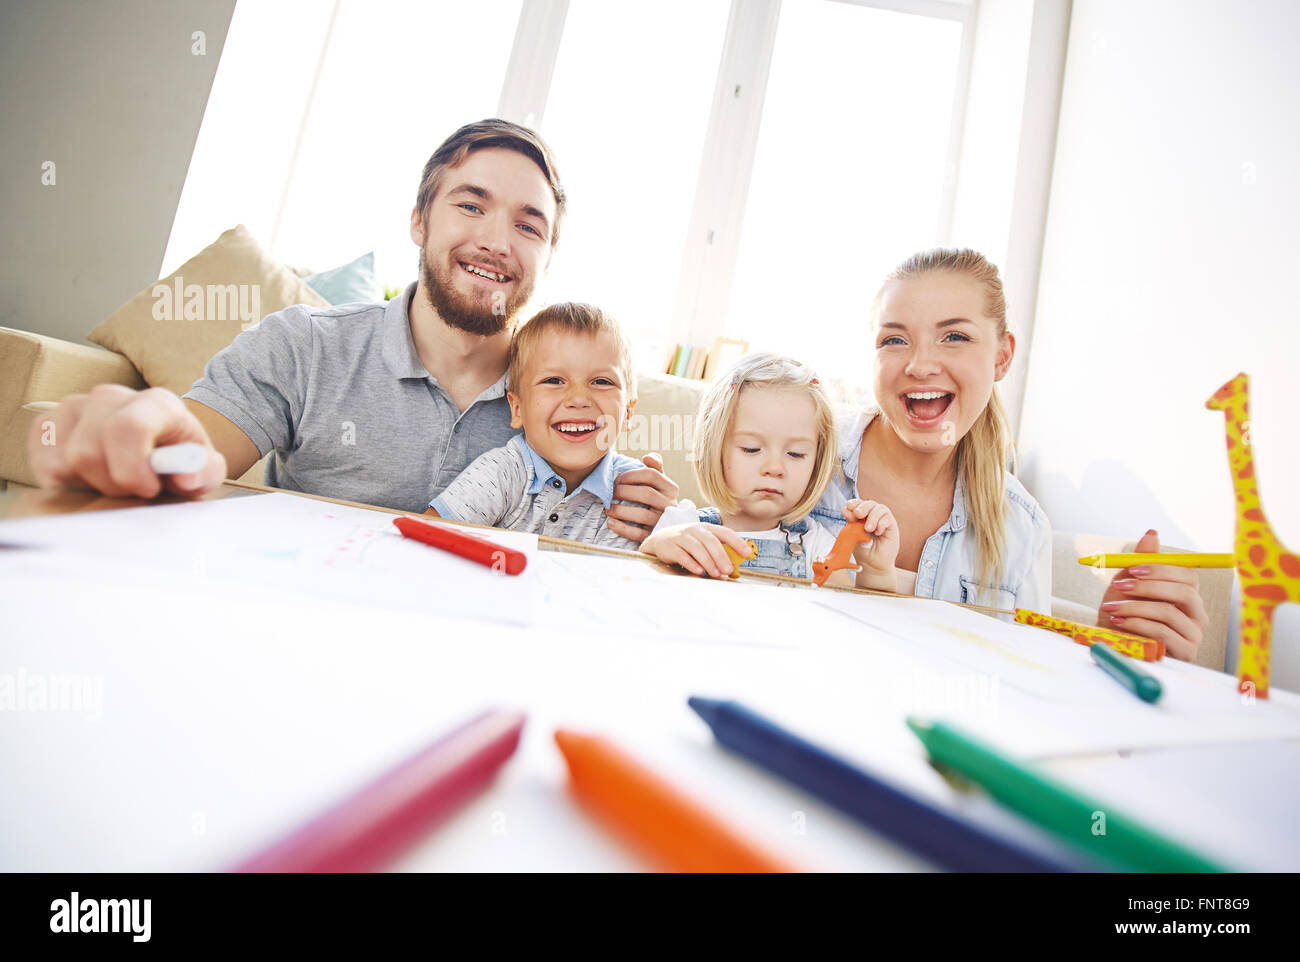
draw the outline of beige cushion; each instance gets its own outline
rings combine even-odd
[[[207,361],[244,329],[269,314],[294,304],[328,306],[326,301],[290,271],[267,254],[242,224],[223,233],[215,242],[183,264],[176,272],[143,290],[92,331],[89,340],[129,358],[149,386],[161,386],[182,395],[202,373]],[[176,297],[177,278],[182,282],[181,299]]]
[[[705,381],[682,378],[664,374],[639,373],[637,378],[638,400],[629,429],[617,441],[617,451],[637,459],[649,452],[657,453],[663,458],[665,472],[679,487],[679,498],[702,504],[690,457],[693,442],[695,418],[702,397],[708,385]]]

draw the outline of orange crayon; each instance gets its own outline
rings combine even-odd
[[[570,788],[578,799],[627,841],[670,871],[693,872],[783,872],[796,871],[783,861],[744,840],[712,814],[604,738],[557,730],[554,738],[570,769]]]

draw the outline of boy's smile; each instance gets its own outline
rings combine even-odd
[[[508,398],[512,413],[511,427],[523,428],[525,440],[565,481],[568,491],[573,491],[614,446],[618,433],[626,427],[636,401],[629,401],[618,345],[608,333],[585,334],[557,329],[541,334],[524,366],[523,383],[509,385]]]

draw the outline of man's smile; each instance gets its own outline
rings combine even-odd
[[[463,271],[474,277],[496,284],[504,284],[513,279],[507,274],[491,270],[485,267],[464,262],[458,262]]]

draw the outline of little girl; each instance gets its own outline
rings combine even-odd
[[[712,383],[702,402],[696,425],[693,459],[699,488],[715,507],[698,508],[688,500],[667,509],[641,549],[697,574],[727,578],[734,568],[723,547],[729,544],[742,558],[741,568],[810,579],[813,561],[823,559],[832,549],[836,535],[808,514],[825,492],[837,463],[835,417],[822,386],[810,369],[792,360],[770,354],[750,354]],[[873,501],[852,499],[841,510],[846,521],[863,520],[870,538],[854,550],[861,568],[856,577],[857,586],[892,591],[897,587],[894,562],[899,546],[899,530],[890,509]],[[849,570],[834,573],[828,583],[853,584]]]

